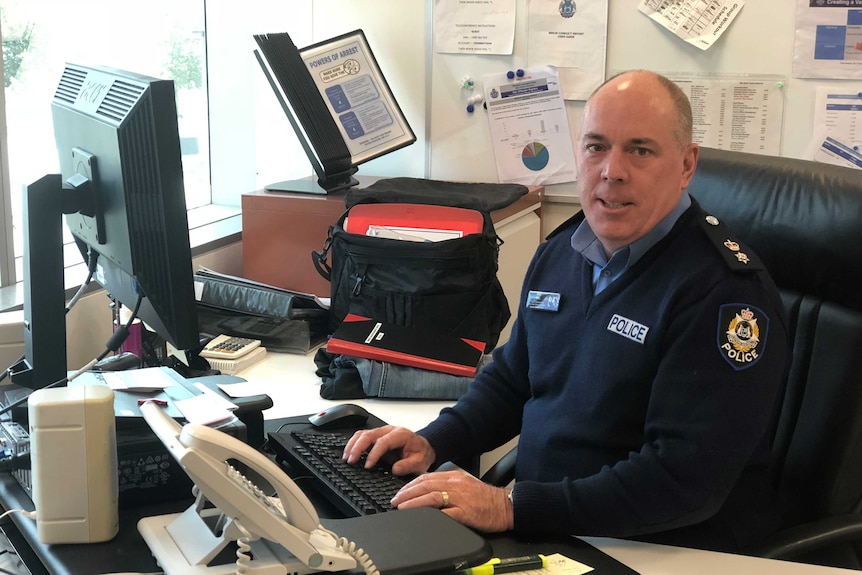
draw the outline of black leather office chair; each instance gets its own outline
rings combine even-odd
[[[862,172],[808,161],[715,150],[702,148],[698,170],[688,190],[703,206],[733,228],[761,257],[779,287],[789,315],[793,350],[791,369],[774,438],[775,480],[790,516],[798,517],[764,547],[750,550],[751,555],[862,569]],[[515,448],[482,477],[491,484],[507,485],[514,477]]]
[[[774,440],[775,479],[788,511],[797,513],[800,519],[763,548],[751,550],[756,555],[862,569],[862,172],[808,161],[705,149],[689,191],[707,209],[725,221],[759,254],[779,287],[791,322],[792,364]]]

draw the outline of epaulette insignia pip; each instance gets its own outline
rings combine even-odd
[[[718,218],[712,215],[706,215],[701,221],[701,228],[722,256],[729,268],[735,271],[760,271],[765,269],[759,257],[740,241],[735,236]]]

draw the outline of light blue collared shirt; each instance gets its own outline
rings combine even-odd
[[[594,294],[598,294],[622,275],[624,271],[634,265],[648,250],[669,233],[679,218],[691,205],[691,199],[688,193],[683,193],[676,207],[666,216],[649,232],[643,237],[615,251],[609,260],[600,242],[586,220],[582,222],[572,235],[571,245],[574,250],[580,253],[593,267],[593,282]]]

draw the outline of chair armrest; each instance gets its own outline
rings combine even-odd
[[[752,554],[760,557],[789,560],[800,555],[816,550],[825,548],[842,543],[862,541],[862,514],[848,514],[830,517],[791,527],[777,533],[765,544],[754,550]]]
[[[435,469],[432,470],[436,472],[439,471],[443,472],[444,471],[463,471],[469,473],[469,472],[459,465],[451,461],[446,461],[440,465]]]
[[[517,445],[504,455],[489,469],[481,477],[482,481],[491,485],[499,487],[505,487],[514,480],[515,474],[515,464],[517,457]]]

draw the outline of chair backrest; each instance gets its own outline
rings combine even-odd
[[[794,504],[803,521],[858,511],[862,504],[862,172],[815,162],[702,148],[698,169],[688,190],[703,207],[729,225],[761,258],[781,291],[791,328],[792,362],[774,440],[778,486],[787,500]]]

